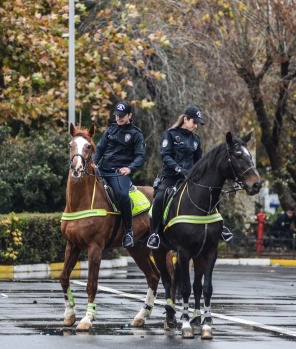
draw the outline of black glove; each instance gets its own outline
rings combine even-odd
[[[184,177],[185,178],[187,178],[189,171],[185,169],[182,168],[180,172]]]
[[[177,173],[177,174],[181,174],[182,175],[186,178],[187,178],[188,172],[187,170],[180,167],[176,167],[175,170]]]

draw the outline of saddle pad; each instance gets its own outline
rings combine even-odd
[[[167,217],[169,208],[172,201],[173,197],[171,197],[165,208],[164,212],[163,213],[163,223],[165,222]],[[153,204],[152,204],[148,213],[149,217],[152,218],[152,216]]]
[[[149,200],[144,193],[143,194],[140,190],[136,189],[137,190],[130,191],[129,194],[131,200],[133,204],[132,211],[132,216],[135,216],[149,209],[151,204]]]

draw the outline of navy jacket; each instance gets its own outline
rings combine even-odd
[[[294,219],[294,217],[288,217],[286,213],[282,213],[282,215],[281,213],[275,222],[274,221],[273,230],[276,231],[282,231],[287,232],[290,230],[290,226]]]
[[[170,129],[165,133],[161,141],[161,153],[163,165],[163,169],[162,173],[163,177],[167,177],[178,176],[177,168],[180,168],[189,171],[192,167],[202,156],[202,152],[200,140],[198,136],[190,131],[179,127]]]
[[[116,122],[109,126],[102,136],[96,147],[96,152],[93,159],[96,166],[101,159],[101,168],[116,168],[127,167],[130,169],[133,174],[144,162],[146,154],[146,150],[144,138],[141,130],[133,125],[133,122],[123,126],[119,126]]]

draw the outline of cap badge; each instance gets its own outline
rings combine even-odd
[[[125,110],[125,106],[122,104],[118,104],[116,108],[117,110],[124,111]]]

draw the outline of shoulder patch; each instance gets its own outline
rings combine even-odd
[[[167,147],[168,144],[168,140],[166,139],[164,139],[162,143],[162,147],[164,148]]]

